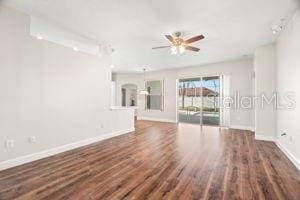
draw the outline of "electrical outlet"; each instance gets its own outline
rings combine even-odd
[[[37,141],[35,136],[32,136],[28,138],[29,143],[35,143]]]
[[[5,143],[5,147],[8,148],[13,148],[14,146],[14,140],[10,139],[8,140],[6,140]]]

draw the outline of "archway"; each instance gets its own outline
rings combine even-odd
[[[125,84],[124,83],[121,87],[122,100],[121,102],[122,106],[137,106],[137,89],[138,89],[137,85],[129,83]]]

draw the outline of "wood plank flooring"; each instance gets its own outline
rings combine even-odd
[[[277,147],[273,142],[254,141],[254,133],[246,131],[226,129],[220,129],[216,127],[205,127],[201,130],[200,126],[185,124],[177,124],[145,121],[137,121],[135,132],[110,139],[34,162],[0,172],[0,199],[48,199],[52,200],[63,199],[135,199],[139,200],[148,199],[158,200],[163,199],[226,199],[269,199],[300,200],[300,173]]]

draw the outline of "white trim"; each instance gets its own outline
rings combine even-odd
[[[274,137],[267,136],[255,134],[255,138],[256,140],[269,141],[276,142],[276,138]]]
[[[153,118],[149,117],[137,117],[137,120],[143,120],[152,121],[165,122],[172,123],[176,123],[176,120],[168,119]]]
[[[107,139],[114,137],[131,132],[135,131],[134,127],[127,129],[110,133],[91,138],[84,140],[79,141],[50,149],[35,153],[20,157],[14,159],[6,160],[7,161],[0,162],[0,171],[20,165],[27,163],[44,158],[57,154],[77,148]]]
[[[287,157],[295,166],[300,172],[300,160],[297,159],[296,156],[293,155],[284,145],[284,144],[274,137],[272,137],[260,135],[255,134],[255,139],[258,140],[268,141],[275,142],[275,143],[278,147]]]
[[[254,129],[254,128],[247,126],[236,125],[232,125],[228,128],[233,129],[246,130],[253,131]]]
[[[282,143],[278,140],[276,140],[276,144],[278,147],[289,159],[296,167],[300,172],[300,160],[299,160],[285,147],[283,143]]]
[[[111,105],[110,110],[134,110],[139,108],[136,106],[112,106]]]

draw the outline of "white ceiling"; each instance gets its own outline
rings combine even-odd
[[[298,5],[298,0],[180,0],[57,0],[5,0],[4,3],[22,10],[36,17],[41,17],[66,28],[97,41],[101,44],[111,45],[116,50],[113,54],[113,62],[116,71],[134,71],[139,70],[145,66],[150,70],[199,65],[240,58],[244,55],[252,55],[256,46],[273,42],[275,37],[269,29],[279,19],[289,17],[296,9]],[[193,45],[201,49],[200,53],[187,52],[182,55],[170,55],[170,49],[152,50],[151,47],[169,44],[163,35],[172,33],[176,31],[183,31],[185,39],[198,34],[202,34],[207,38]]]

